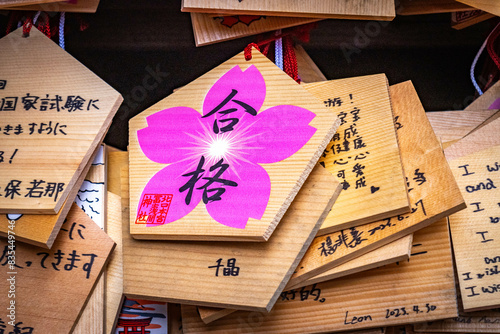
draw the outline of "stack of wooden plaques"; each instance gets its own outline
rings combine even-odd
[[[480,248],[481,243],[494,241],[497,233],[479,224],[495,224],[495,196],[481,197],[496,192],[496,158],[498,122],[494,111],[481,111],[457,123],[458,112],[426,114],[411,81],[389,86],[383,74],[326,82],[301,49],[299,68],[310,83],[297,85],[254,49],[250,60],[241,53],[130,120],[130,152],[110,152],[114,177],[120,180],[121,203],[125,219],[107,227],[110,234],[121,235],[118,246],[122,254],[121,263],[109,272],[123,272],[123,296],[127,298],[121,316],[107,320],[125,329],[131,317],[162,323],[157,302],[168,302],[170,333],[229,333],[241,331],[259,333],[302,333],[359,331],[388,332],[404,329],[417,332],[451,331],[457,317],[469,317],[475,326],[454,328],[476,332],[483,327],[494,333],[495,312],[463,313],[499,306],[495,279],[497,256],[495,247]],[[293,121],[295,139],[281,131],[298,110],[308,110],[314,114],[303,124],[314,128],[298,147],[295,142],[303,133],[300,117]],[[477,218],[476,240],[466,236],[460,225],[467,219],[466,201],[482,212]],[[281,143],[268,134],[269,123],[282,136],[281,141],[294,149],[274,160],[268,155],[253,156],[252,149],[268,147],[267,152],[282,152]],[[248,173],[235,167],[254,168],[251,164],[260,166],[268,176],[271,188],[258,180],[259,172]],[[265,137],[267,141],[243,142],[236,134],[244,129],[247,139]],[[266,205],[258,212],[261,192],[266,193]],[[252,208],[246,208],[246,191],[252,193]],[[280,122],[267,118],[266,110],[273,110]],[[458,277],[453,266],[452,242],[455,247]],[[284,100],[289,114],[278,115]],[[239,186],[246,190],[243,195],[233,190]],[[456,289],[456,279],[463,285],[462,291]],[[478,252],[458,251],[465,246]],[[472,175],[462,183],[459,177]],[[243,156],[240,148],[249,147]],[[155,328],[142,324],[146,331]],[[149,312],[139,310],[147,305]],[[113,299],[120,300],[119,291]]]
[[[500,3],[496,0],[399,0],[395,2],[387,0],[353,1],[346,0],[328,1],[317,0],[304,2],[298,1],[292,2],[284,0],[233,1],[223,0],[183,0],[182,5],[182,11],[191,13],[191,17],[195,42],[196,46],[202,46],[248,36],[261,34],[304,25],[326,19],[378,20],[387,21],[394,19],[395,15],[413,15],[443,13],[452,13],[451,25],[455,29],[461,29],[500,15]]]
[[[96,13],[100,0],[75,0],[71,1],[51,0],[3,0],[0,5],[0,9],[10,10],[33,11],[56,12],[65,12],[88,13]]]
[[[394,1],[388,0],[372,0],[363,2],[344,0],[330,2],[317,0],[305,2],[296,1],[292,3],[284,0],[235,1],[217,0],[184,0],[182,4],[182,11],[190,12],[191,16],[196,45],[201,46],[271,31],[293,27],[329,18],[367,20],[392,20],[395,16],[395,8]]]
[[[24,35],[22,27],[0,40],[0,99],[2,147],[0,153],[0,231],[2,237],[0,268],[3,278],[0,285],[5,293],[0,296],[0,303],[6,312],[1,317],[1,330],[11,333],[86,333],[94,328],[96,333],[104,331],[104,270],[116,243],[104,232],[106,219],[105,161],[106,153],[101,143],[122,100],[121,95],[36,29]]]

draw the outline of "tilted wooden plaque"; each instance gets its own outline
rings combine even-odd
[[[237,308],[258,311],[269,311],[280,295],[299,261],[340,191],[340,183],[318,164],[308,178],[270,239],[264,243],[220,242],[195,242],[136,240],[131,237],[128,230],[128,223],[124,221],[123,246],[124,293],[127,297],[136,298],[151,299],[216,307]]]
[[[32,28],[29,37],[22,37],[22,29],[18,29],[0,40],[0,100],[1,128],[0,137],[2,143],[0,165],[0,213],[57,214],[88,163],[92,154],[99,145],[111,123],[113,117],[123,99],[120,94],[35,28]]]
[[[130,120],[130,233],[137,239],[213,240],[267,241],[338,127],[336,115],[259,52],[254,50],[252,59],[246,61],[242,52]]]

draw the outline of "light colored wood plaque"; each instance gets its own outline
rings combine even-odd
[[[254,48],[252,60],[246,61],[242,52],[130,120],[130,233],[137,239],[248,241],[267,241],[336,130],[339,122],[335,114]]]
[[[395,129],[386,76],[382,74],[314,83],[303,85],[306,89],[324,103],[332,112],[338,115],[342,123],[320,159],[320,163],[343,183],[343,190],[333,210],[328,216],[320,230],[319,235],[325,234],[405,213],[410,211],[406,186]]]
[[[265,243],[221,242],[217,243],[134,240],[128,232],[128,228],[124,228],[123,241],[124,276],[124,293],[127,297],[162,300],[208,306],[267,311],[272,308],[303,254],[340,191],[340,185],[331,175],[318,165],[313,171],[298,194],[271,238]]]
[[[96,13],[100,0],[79,0],[75,3],[70,3],[65,1],[61,2],[57,0],[58,2],[53,1],[49,3],[46,3],[27,5],[12,7],[7,7],[4,9],[11,10],[25,10],[34,11],[57,12],[67,12],[90,13]]]
[[[98,153],[92,162],[92,166],[86,176],[85,180],[78,193],[74,201],[100,228],[105,230],[104,223],[106,221],[107,214],[106,205],[107,201],[106,188],[106,147],[102,144],[98,149]],[[101,275],[74,329],[73,334],[101,333],[105,328],[105,288],[106,280],[105,275]],[[110,260],[116,251],[116,246],[115,251],[111,255]]]
[[[90,159],[92,154],[101,142],[122,99],[121,95],[36,29],[32,29],[29,37],[23,38],[21,27],[0,40],[0,74],[0,108],[2,115],[2,148],[4,159],[0,166],[0,213],[57,214]]]
[[[494,104],[500,97],[500,82],[497,82],[487,90],[484,94],[480,96],[465,108],[464,110],[472,110],[470,111],[489,109],[493,106],[493,108],[499,108],[494,106]]]
[[[389,264],[407,260],[409,259],[412,249],[412,245],[413,235],[411,234],[406,236],[381,247],[375,249],[369,252],[311,278],[300,283],[294,286],[290,285],[286,287],[292,289],[314,284],[364,271]]]
[[[121,168],[128,170],[128,152],[113,151],[108,153],[108,205],[107,232],[110,238],[115,241],[116,245],[115,249],[110,258],[106,271],[106,314],[105,333],[110,333],[115,326],[119,313],[123,299],[123,259],[122,236],[122,222],[128,220],[128,213],[122,212],[121,185]]]
[[[471,26],[489,19],[495,17],[495,15],[479,10],[470,10],[468,11],[461,11],[452,13],[451,26],[453,29],[460,30]]]
[[[500,3],[496,0],[456,0],[462,3],[481,10],[488,12],[497,16],[500,16]]]
[[[368,271],[362,275],[350,276],[283,293],[270,313],[249,312],[239,311],[208,325],[202,322],[194,306],[182,305],[182,312],[184,333],[226,333],[240,331],[259,333],[306,333],[343,332],[359,329],[435,320],[457,316],[457,305],[449,236],[446,219],[442,220],[414,234],[414,244],[419,244],[419,252],[414,254],[408,262],[403,262]]]
[[[261,16],[241,17],[236,16],[226,17],[214,17],[208,14],[200,13],[191,13],[191,17],[196,46],[202,46],[258,34],[270,31],[287,28],[300,25],[318,21],[319,19],[306,18],[284,17]]]
[[[498,134],[500,130],[500,120],[496,120],[467,136],[445,150],[446,155],[468,206],[467,210],[455,214],[449,217],[458,277],[464,310],[471,311],[492,308],[500,306],[500,285],[498,281],[498,264],[500,260],[500,232],[496,226],[500,221],[500,167],[499,163],[500,151],[500,141]]]
[[[182,5],[182,11],[235,15],[241,14],[244,15],[261,15],[295,17],[324,18],[363,19],[392,20],[395,16],[395,9],[394,2],[385,0],[353,1],[344,0],[338,1],[326,1],[314,0],[306,2],[299,1],[269,0],[240,1],[224,0],[183,0]]]
[[[208,324],[214,321],[222,318],[237,311],[238,310],[232,309],[217,308],[209,307],[205,307],[199,306],[198,308],[198,312],[202,321],[206,324]]]
[[[300,80],[301,78],[301,83],[310,83],[322,81],[326,81],[327,79],[321,71],[307,53],[301,45],[296,45],[294,49],[296,55],[297,61],[298,73]]]
[[[57,215],[27,215],[11,213],[12,214],[0,214],[0,235],[6,237],[8,233],[10,220],[16,220],[16,240],[44,248],[51,248],[66,217],[80,188],[84,181],[88,172],[93,167],[90,161],[83,171],[68,197],[63,206]],[[99,153],[99,146],[91,157],[92,162]]]
[[[103,333],[104,329],[104,325],[105,305],[104,301],[105,287],[105,279],[104,275],[101,275],[94,288],[74,328],[71,334]]]
[[[426,115],[437,137],[440,138],[443,143],[455,142],[464,137],[494,114],[497,110],[479,110],[475,111],[469,110],[455,110],[453,111],[427,112]]]
[[[15,300],[16,323],[21,321],[24,327],[34,327],[34,332],[49,333],[70,333],[82,311],[115,245],[113,241],[74,203],[64,226],[67,231],[61,231],[51,250],[44,249],[15,241],[15,265],[7,263],[8,253],[12,240],[3,239],[1,248],[5,250],[1,263],[2,277],[7,278],[15,277],[15,298],[11,300],[5,292],[0,298],[0,305],[5,309]],[[0,283],[0,289],[7,292],[11,288],[11,283],[4,278]]]
[[[496,119],[490,122],[486,121],[474,131],[472,132],[460,141],[446,148],[445,154],[448,161],[454,160],[477,152],[491,147],[500,145],[500,136],[495,135],[499,128],[500,130],[500,119]],[[495,115],[491,116],[495,118]]]
[[[123,298],[123,278],[122,241],[122,223],[121,198],[114,193],[108,192],[108,209],[107,232],[109,236],[117,245],[113,253],[110,258],[106,271],[105,300],[105,306],[106,310],[105,315],[105,332],[110,333],[111,329],[114,328],[119,311],[120,311]]]
[[[414,331],[419,333],[422,332],[432,333],[436,332],[453,333],[500,333],[500,309],[495,309],[497,310],[474,312],[462,314],[457,317],[438,321],[420,323],[413,325]]]
[[[390,87],[393,108],[398,131],[398,139],[401,150],[403,166],[408,178],[409,186],[408,193],[412,207],[412,212],[323,236],[315,238],[288,284],[296,285],[301,282],[383,245],[416,231],[449,215],[465,208],[465,203],[441,148],[440,143],[434,134],[412,83],[408,81]],[[439,191],[435,190],[438,184]]]
[[[0,8],[2,9],[10,7],[25,6],[25,5],[38,4],[42,4],[46,3],[57,2],[61,0],[3,0],[0,4]]]
[[[451,12],[468,10],[472,9],[471,7],[458,2],[454,0],[399,0],[399,5],[397,8],[397,15],[416,15],[425,14],[444,13]]]
[[[372,269],[393,263],[409,259],[412,246],[413,234],[407,236],[381,247],[330,270],[311,279],[301,283],[297,286],[290,286],[289,284],[285,287],[285,291],[308,285],[333,279]],[[203,322],[207,324],[235,312],[237,310],[205,307],[199,306],[198,311]]]

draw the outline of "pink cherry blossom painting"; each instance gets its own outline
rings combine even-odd
[[[306,145],[318,130],[309,124],[316,117],[315,113],[305,108],[286,104],[263,108],[266,97],[266,83],[259,69],[253,65],[243,70],[237,64],[220,77],[207,92],[202,105],[202,110],[196,110],[190,107],[178,106],[160,110],[146,117],[147,126],[137,131],[137,141],[144,155],[153,163],[166,164],[146,184],[139,199],[135,223],[151,227],[169,224],[189,215],[199,205],[204,205],[211,218],[220,224],[236,229],[244,229],[250,218],[261,220],[269,203],[272,181],[263,165],[274,164],[289,158]]]

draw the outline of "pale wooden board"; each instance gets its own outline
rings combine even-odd
[[[408,260],[410,256],[412,245],[413,235],[411,234],[361,256],[336,267],[326,272],[300,283],[296,286],[287,285],[284,290],[289,290],[337,278],[372,269],[396,262]],[[198,307],[198,311],[203,322],[207,324],[235,312],[237,310],[203,307]]]
[[[123,252],[122,245],[122,222],[121,201],[121,197],[108,191],[108,209],[107,232],[109,236],[117,245],[113,253],[110,258],[106,271],[105,300],[105,333],[110,333],[114,327],[119,311],[120,311],[123,297],[123,261],[122,257]]]
[[[472,9],[471,7],[458,2],[454,0],[399,0],[399,5],[397,8],[397,15],[418,15],[423,14],[444,13],[451,12],[468,10]]]
[[[465,315],[460,315],[455,318],[448,319],[432,322],[418,323],[413,326],[415,332],[425,332],[466,333],[500,333],[500,313],[497,309],[497,312],[475,312]]]
[[[320,159],[320,163],[341,181],[347,182],[350,187],[344,189],[335,205],[335,209],[329,214],[318,235],[321,235],[405,213],[410,211],[406,186],[394,124],[386,76],[382,74],[307,84],[303,86],[343,120],[338,130]],[[343,102],[339,105],[331,102],[339,98]],[[344,148],[347,141],[349,151],[338,151]],[[360,173],[354,170],[360,166]],[[344,170],[344,178],[340,173]]]
[[[294,49],[297,60],[298,72],[299,77],[302,83],[309,83],[321,81],[326,81],[327,79],[317,66],[309,56],[302,46],[303,45],[296,45]]]
[[[103,333],[104,329],[104,322],[105,308],[104,304],[105,284],[105,279],[104,275],[101,275],[94,288],[84,309],[81,314],[80,318],[78,320],[72,333],[73,334]]]
[[[215,243],[163,242],[134,240],[128,232],[128,228],[124,227],[123,241],[124,273],[124,292],[126,296],[180,302],[200,305],[255,310],[270,310],[279,296],[292,273],[340,191],[339,183],[318,164],[311,174],[290,207],[270,240],[265,243],[249,243],[225,242]],[[225,266],[230,258],[236,258],[236,266],[240,268],[239,276],[216,276],[216,268],[207,268],[214,265],[219,258]]]
[[[28,5],[35,4],[41,4],[46,3],[57,2],[61,0],[2,0],[0,4],[0,9],[3,9],[8,7],[12,7]]]
[[[122,167],[128,167],[128,152],[120,151],[110,151],[108,154],[108,168],[107,172],[108,176],[108,190],[118,196],[122,197],[122,190],[121,181],[122,183],[121,175],[121,171]]]
[[[335,115],[313,96],[254,48],[251,61],[245,60],[242,52],[138,115],[130,120],[129,152],[130,168],[130,233],[137,239],[208,240],[239,241],[264,241],[268,239],[338,127],[338,121]],[[174,107],[181,106],[194,109],[192,113],[200,112],[207,94],[214,83],[230,70],[238,71],[237,66],[243,71],[259,70],[266,84],[266,93],[264,103],[255,117],[257,123],[260,115],[273,106],[292,105],[309,110],[314,118],[309,122],[309,126],[315,128],[315,132],[306,144],[291,156],[275,163],[255,164],[251,161],[244,166],[240,157],[229,161],[224,155],[224,162],[235,161],[222,177],[228,176],[235,178],[233,168],[242,165],[243,173],[251,174],[246,167],[255,166],[251,172],[260,177],[254,170],[261,166],[269,176],[271,185],[269,200],[261,219],[249,218],[246,225],[238,228],[223,225],[209,215],[207,207],[202,199],[193,210],[183,217],[173,222],[152,226],[138,221],[144,212],[148,215],[148,210],[143,210],[140,198],[149,181],[165,173],[169,173],[170,168],[183,170],[187,174],[195,169],[200,160],[202,144],[193,141],[185,144],[184,152],[192,152],[182,163],[178,162],[169,165],[153,162],[146,156],[141,147],[148,143],[139,143],[137,132],[141,130],[155,128],[155,117],[171,114]],[[223,218],[233,217],[231,221],[243,219],[236,216],[241,213],[232,206],[232,201],[240,201],[244,199],[230,187],[225,187],[226,193],[222,195],[216,206],[229,210]],[[258,178],[250,180],[238,177],[239,189],[249,189],[245,194],[257,193],[247,200],[254,200],[267,191]],[[176,189],[167,191],[167,195],[173,192],[170,206],[168,210],[170,214],[184,211],[187,191],[182,193]],[[255,128],[248,127],[249,141],[242,144],[241,149],[244,155],[269,144],[259,139],[252,140]],[[209,148],[214,146],[214,140],[219,140],[221,134],[215,136],[212,129],[206,129],[204,134],[197,133],[198,141],[207,140]],[[263,136],[276,131],[276,124],[269,124],[261,121]],[[234,131],[223,133],[238,136],[243,130],[236,125]],[[155,143],[156,147],[163,145],[172,145],[166,132],[164,143]],[[204,169],[209,169],[211,155],[204,153],[208,158]],[[277,147],[266,151],[280,152],[283,148]],[[193,191],[194,196],[203,192],[198,188]],[[189,178],[183,175],[182,181],[188,182]],[[206,139],[208,135],[213,135],[215,139]],[[161,114],[159,112],[169,108],[173,108]],[[191,131],[187,124],[185,132]],[[233,154],[233,149],[228,149],[229,154]],[[149,115],[151,124],[146,123]],[[291,128],[292,124],[282,121]],[[196,186],[204,185],[201,180]]]
[[[182,11],[235,15],[239,14],[295,17],[324,18],[365,19],[392,20],[395,16],[395,7],[393,1],[383,0],[359,0],[351,1],[347,0],[333,1],[327,1],[313,0],[305,2],[301,1],[271,0],[236,1],[226,0],[183,0],[182,5]]]
[[[488,12],[497,16],[500,16],[500,3],[496,0],[456,0],[458,1],[465,4],[478,9]]]
[[[202,321],[206,324],[208,324],[216,320],[220,319],[237,311],[238,310],[232,309],[217,308],[209,307],[205,307],[199,306],[197,309],[200,317]]]
[[[495,17],[494,15],[480,10],[470,10],[468,11],[461,11],[452,13],[451,26],[453,29],[460,30],[471,26],[489,19]]]
[[[2,260],[2,277],[16,275],[16,322],[21,321],[25,327],[33,327],[35,333],[70,333],[85,305],[115,245],[113,241],[79,208],[74,203],[67,219],[68,227],[76,222],[76,227],[71,235],[69,231],[60,233],[51,251],[29,245],[16,242],[16,264],[24,268],[15,267],[14,274],[9,274],[13,270],[4,264],[6,259]],[[88,278],[84,266],[90,263],[90,255],[84,256],[83,254],[96,254]],[[0,296],[0,305],[4,308],[10,302],[7,293]],[[77,256],[76,268],[71,268],[70,254],[74,252]],[[3,279],[0,283],[1,291],[8,291],[9,287],[7,280]],[[63,253],[60,264],[57,263],[57,256],[59,250]],[[8,244],[5,238],[2,242],[2,248]],[[46,268],[42,267],[42,261],[46,257],[44,264]],[[80,238],[79,231],[85,239]]]
[[[90,159],[92,154],[102,140],[111,123],[112,119],[123,99],[121,95],[36,29],[32,29],[29,38],[23,38],[21,27],[0,40],[0,56],[3,60],[0,65],[1,80],[7,83],[0,91],[0,101],[2,101],[2,125],[5,132],[5,126],[10,125],[13,129],[19,125],[23,132],[16,135],[13,130],[9,135],[2,134],[3,152],[10,158],[17,148],[18,150],[11,163],[7,160],[0,164],[0,184],[2,195],[0,199],[0,213],[14,212],[36,214],[57,214]],[[35,109],[26,110],[22,99],[28,95],[40,98],[34,102]],[[31,197],[27,197],[30,182],[43,180],[41,193],[37,188]],[[19,191],[9,196],[6,190],[11,180],[21,181]],[[39,111],[48,93],[50,99],[55,99],[60,95],[59,112],[54,101],[49,100],[47,110]],[[50,183],[62,184],[62,191],[48,192],[44,190]],[[73,110],[67,102],[78,98],[84,105],[75,105],[82,110]],[[13,111],[5,110],[6,101],[16,101],[17,97],[17,104],[11,106]]]
[[[464,310],[469,311],[492,308],[500,306],[498,278],[494,275],[496,265],[500,260],[500,231],[495,227],[500,216],[500,191],[497,187],[500,183],[500,171],[498,167],[500,152],[500,145],[486,147],[477,145],[475,140],[483,137],[483,142],[487,142],[487,137],[497,137],[500,130],[500,120],[497,120],[461,140],[448,148],[445,152],[449,158],[449,162],[468,206],[467,210],[455,214],[449,217],[458,277]],[[481,183],[488,188],[475,190]],[[489,166],[494,169],[490,172],[487,170]],[[474,154],[469,152],[475,150]]]
[[[462,138],[468,134],[474,129],[494,114],[497,110],[479,110],[475,111],[471,110],[455,110],[453,111],[427,112],[426,114],[434,132],[439,139],[444,143],[456,141]]]
[[[497,134],[500,128],[500,119],[497,118],[485,125],[480,126],[478,130],[474,131],[461,140],[445,149],[445,154],[448,161],[454,160],[491,147],[500,145],[500,138]]]
[[[313,291],[306,300],[301,300],[300,290],[296,290],[295,300],[290,292],[278,301],[271,312],[265,313],[238,311],[207,326],[202,322],[194,306],[182,305],[182,312],[184,333],[231,333],[239,331],[258,333],[309,333],[345,331],[360,329],[442,319],[457,316],[457,305],[449,236],[446,219],[442,220],[414,234],[414,243],[421,244],[419,254],[414,256],[408,261],[368,271],[362,275],[350,276],[323,283],[308,287],[304,291]],[[409,315],[391,316],[389,312],[399,309],[401,315],[403,306]],[[427,312],[426,305],[435,306],[435,310]],[[362,318],[361,322],[353,323],[353,317]],[[418,306],[419,314],[414,310],[414,306]]]
[[[500,82],[497,82],[487,90],[484,94],[480,96],[464,109],[465,110],[480,110],[489,109],[492,104],[498,99],[500,98]]]
[[[25,10],[34,11],[57,12],[66,12],[89,13],[96,13],[100,0],[78,0],[77,3],[60,2],[55,2],[53,1],[49,3],[37,4],[22,6],[10,7],[4,8],[10,10]]]
[[[84,169],[78,180],[72,190],[63,206],[57,215],[21,215],[13,213],[9,214],[0,214],[0,236],[6,237],[9,229],[9,219],[16,219],[16,240],[44,248],[51,248],[64,221],[80,188],[83,183],[88,172],[92,166],[91,162],[98,153],[99,149],[98,147],[92,156],[91,160]]]
[[[128,220],[128,212],[124,213],[122,209],[121,186],[121,170],[124,169],[128,170],[128,153],[111,148],[108,152],[108,163],[107,167],[108,181],[108,209],[107,232],[109,236],[117,244],[106,269],[106,314],[105,333],[111,333],[114,328],[121,306],[123,299],[123,260],[122,237],[122,222]]]
[[[287,286],[286,289],[295,289],[304,286],[310,285],[345,276],[350,275],[379,267],[389,264],[407,260],[410,258],[412,246],[413,235],[411,234],[404,237],[360,256],[320,274],[304,281],[294,286]]]
[[[398,129],[398,139],[401,150],[403,166],[408,176],[410,187],[409,195],[413,213],[405,214],[320,237],[316,237],[289,283],[295,285],[302,281],[368,252],[372,250],[420,229],[440,219],[465,208],[465,203],[441,149],[440,143],[434,134],[417,94],[411,82],[405,82],[390,87],[393,109],[395,117],[399,117],[397,121],[403,126]],[[331,239],[333,245],[339,240],[347,239],[340,244],[332,254],[327,256],[322,255],[322,244],[327,245],[327,238]],[[415,172],[424,173],[426,181],[420,185]],[[421,203],[424,203],[425,215],[422,209]]]
[[[106,188],[106,148],[103,144],[99,146],[97,155],[94,158],[90,169],[86,176],[85,180],[76,197],[75,202],[100,228],[106,230],[104,226],[107,215],[106,205],[107,201]],[[105,286],[107,282],[105,275],[101,275],[74,329],[73,334],[102,333],[105,327]],[[71,232],[66,225],[66,232]],[[111,254],[110,259],[114,254],[116,251]],[[92,205],[92,210],[89,209]]]
[[[304,18],[263,16],[259,19],[247,24],[243,22],[239,22],[234,25],[222,24],[223,17],[212,17],[211,15],[202,13],[191,13],[191,18],[196,46],[202,46],[235,39],[258,34],[270,31],[292,27],[317,21],[320,19]]]

